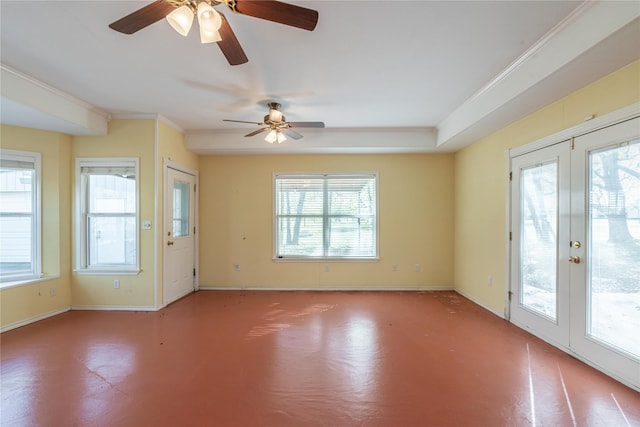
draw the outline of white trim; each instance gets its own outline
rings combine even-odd
[[[137,157],[92,157],[90,158],[78,157],[75,163],[75,184],[76,195],[75,218],[72,225],[76,228],[75,263],[74,272],[80,274],[112,274],[135,275],[141,273],[141,242],[140,201],[141,197],[140,190],[141,181],[140,170],[140,159]],[[86,165],[93,166],[127,166],[134,162],[136,177],[135,183],[136,189],[136,202],[135,222],[136,244],[136,266],[115,266],[112,268],[102,266],[97,268],[92,268],[88,267],[87,253],[86,230],[83,212],[85,200],[83,193],[82,177],[81,168]]]
[[[51,311],[35,316],[29,318],[21,321],[9,324],[0,328],[0,334],[8,331],[14,329],[42,320],[64,313],[71,310],[71,307],[66,307],[61,309]]]
[[[164,268],[160,266],[159,249],[160,242],[158,237],[159,231],[164,229],[162,228],[158,228],[158,222],[161,217],[163,218],[164,213],[160,213],[160,207],[158,201],[160,192],[159,183],[159,173],[158,169],[159,159],[159,123],[157,119],[154,123],[154,179],[154,202],[153,223],[151,230],[153,233],[153,279],[154,307],[158,308],[160,306],[158,297],[159,291],[159,269]]]
[[[504,297],[504,314],[503,318],[510,320],[511,314],[511,310],[509,294],[511,291],[511,245],[512,241],[510,238],[512,228],[511,213],[511,186],[512,182],[511,178],[512,174],[511,159],[509,150],[504,150],[505,170],[505,185],[504,183],[506,204],[505,211],[505,242],[504,246],[505,250],[505,256],[504,287],[506,291]]]
[[[6,281],[0,276],[0,282],[8,283],[15,282],[25,282],[38,280],[42,275],[42,264],[43,260],[42,251],[42,208],[43,204],[42,199],[42,154],[39,152],[15,150],[0,148],[0,158],[23,161],[26,163],[32,163],[34,168],[34,174],[31,192],[31,200],[33,204],[32,210],[31,239],[31,261],[34,267],[32,271],[25,275],[19,276],[7,276]],[[0,288],[11,287],[11,285],[7,286],[1,284]]]
[[[58,279],[62,276],[58,275],[48,276],[44,275],[39,277],[29,279],[9,281],[0,283],[0,289],[4,290],[16,287],[26,286],[46,281]]]
[[[199,291],[297,291],[344,291],[346,292],[361,291],[367,292],[378,291],[390,292],[395,291],[414,291],[418,292],[429,291],[455,291],[454,287],[448,286],[435,287],[419,286],[406,286],[390,287],[386,286],[382,287],[338,287],[334,286],[330,287],[295,287],[291,288],[271,287],[257,287],[253,286],[243,287],[200,286]]]
[[[377,262],[380,260],[380,200],[379,183],[380,179],[379,172],[375,171],[306,171],[302,172],[272,172],[272,260],[279,262]],[[310,257],[300,256],[277,256],[278,248],[278,227],[277,223],[278,217],[277,213],[278,205],[276,182],[279,177],[288,178],[304,178],[317,179],[329,177],[340,177],[348,179],[355,177],[367,177],[373,175],[375,186],[375,256],[367,257],[343,257],[333,256],[329,257],[317,256]],[[326,227],[325,221],[328,217],[327,210],[323,203],[323,225],[322,229],[324,234]],[[323,191],[326,200],[326,184]],[[323,237],[323,252],[325,242]]]
[[[510,159],[531,152],[568,140],[572,138],[581,136],[615,124],[624,121],[631,119],[640,115],[640,102],[636,102],[620,109],[592,119],[587,120],[582,123],[518,147],[509,150]]]
[[[158,311],[159,308],[152,306],[131,306],[91,305],[71,305],[70,309],[74,311],[80,311],[84,310],[89,311],[146,311],[151,312]]]

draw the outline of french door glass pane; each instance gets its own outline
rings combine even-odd
[[[557,232],[558,200],[558,184],[557,161],[551,162],[523,169],[521,175],[522,183],[521,198],[522,202],[521,209],[521,282],[520,303],[527,308],[552,319],[556,321],[557,281]]]
[[[589,235],[588,288],[589,306],[587,311],[588,323],[588,334],[592,337],[640,358],[640,340],[638,336],[640,323],[640,139],[626,144],[590,153],[589,160]]]
[[[188,182],[174,181],[173,198],[173,236],[176,237],[189,236],[189,215],[190,209],[189,205],[190,187]]]

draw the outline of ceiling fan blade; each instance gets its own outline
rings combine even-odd
[[[267,20],[278,23],[312,31],[316,26],[318,18],[318,12],[314,10],[274,0],[238,0],[235,8],[237,12],[246,15]]]
[[[260,122],[242,121],[239,120],[223,119],[223,121],[230,122],[241,123],[256,124],[260,126],[264,125],[264,123]]]
[[[267,131],[270,128],[265,127],[250,133],[246,135],[245,136],[245,137],[249,137],[254,136],[260,133]]]
[[[300,139],[304,136],[290,129],[286,128],[281,131],[286,135],[290,137],[295,140],[299,140]]]
[[[156,1],[110,24],[109,27],[116,31],[126,34],[132,34],[166,17],[175,7],[169,3],[161,0],[156,0]]]
[[[300,127],[309,128],[324,128],[325,126],[323,122],[288,122],[289,126],[291,127],[295,127],[302,128]]]
[[[241,46],[229,24],[225,16],[221,12],[220,14],[222,22],[219,32],[222,40],[217,43],[220,49],[226,58],[230,65],[239,65],[248,62],[248,60]]]

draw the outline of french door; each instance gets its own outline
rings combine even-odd
[[[557,346],[570,351],[594,366],[638,389],[640,383],[640,117],[512,158],[511,207],[512,240],[511,249],[510,307],[511,321]]]

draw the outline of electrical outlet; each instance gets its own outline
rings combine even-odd
[[[398,270],[398,266],[397,264],[393,264],[392,266],[392,270],[393,272],[397,272]]]
[[[239,272],[240,270],[240,264],[234,264],[234,268],[236,272]]]
[[[55,287],[51,287],[53,288],[50,288],[50,296],[56,296],[57,292],[56,288]]]
[[[330,268],[328,264],[325,264],[324,267],[324,272],[329,272],[330,270]]]
[[[487,278],[487,284],[490,288],[492,285],[492,277],[490,274]]]
[[[120,280],[116,279],[113,282],[113,288],[115,289],[119,289],[120,287]]]
[[[415,264],[414,270],[416,271],[414,272],[420,272],[421,268],[421,265],[419,264]]]

